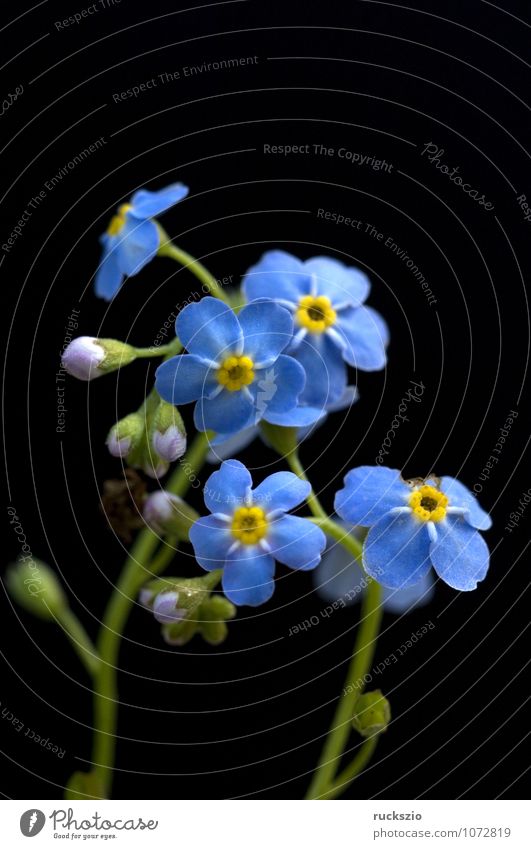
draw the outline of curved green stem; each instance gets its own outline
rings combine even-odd
[[[69,607],[65,607],[55,613],[58,622],[63,628],[66,635],[91,677],[96,675],[100,667],[100,661],[97,650],[78,618]]]
[[[363,689],[359,685],[372,665],[383,609],[381,602],[381,587],[377,582],[370,580],[367,587],[362,607],[361,621],[356,640],[342,695],[338,703],[324,747],[306,797],[308,799],[325,798],[333,785],[335,776],[351,730],[351,724],[356,702]],[[344,538],[345,530],[341,529]],[[323,527],[323,523],[318,523]]]
[[[305,471],[301,463],[296,448],[284,456],[291,469],[298,477],[307,482],[309,482]],[[315,517],[324,520],[328,520],[328,515],[320,503],[319,499],[312,490],[306,500],[309,508]]]
[[[179,339],[176,336],[173,340],[165,345],[156,346],[152,346],[145,348],[135,348],[136,357],[139,358],[168,357],[174,356],[182,350],[182,345]]]
[[[354,535],[347,532],[343,527],[333,520],[327,517],[323,518],[318,517],[308,519],[320,527],[326,535],[330,536],[338,542],[362,565],[362,557],[363,545]]]
[[[330,789],[322,798],[328,800],[333,799],[345,791],[352,782],[365,767],[369,762],[376,748],[380,734],[375,734],[363,742],[356,756],[353,760],[337,777],[334,781]]]
[[[95,677],[94,688],[94,739],[92,756],[93,772],[98,780],[103,799],[110,796],[116,741],[118,697],[116,678],[119,649],[125,624],[138,593],[148,578],[157,574],[173,559],[174,549],[168,545],[153,559],[159,540],[158,536],[149,529],[145,529],[138,536],[126,560],[121,574],[109,601],[103,617],[97,645],[100,659],[100,665]],[[166,489],[182,497],[190,486],[190,476],[186,471],[187,466],[197,473],[203,464],[209,445],[208,433],[197,435],[186,456],[186,463],[179,464],[166,485]]]
[[[159,225],[160,243],[158,251],[158,255],[167,257],[173,259],[186,268],[206,287],[206,291],[228,304],[230,304],[229,299],[216,279],[199,261],[182,249],[173,244],[166,233]]]

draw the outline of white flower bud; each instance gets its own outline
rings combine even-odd
[[[157,454],[164,460],[171,463],[184,455],[187,445],[186,434],[182,433],[176,425],[171,425],[164,433],[158,430],[154,431],[152,439],[152,445]]]
[[[89,381],[106,373],[112,372],[134,361],[137,355],[135,348],[125,343],[112,339],[97,339],[93,337],[83,336],[75,339],[68,345],[63,354],[62,363],[63,368],[69,373],[80,380]]]
[[[182,499],[168,491],[160,490],[149,495],[144,504],[143,517],[149,527],[158,534],[173,533],[180,538],[187,539],[190,526],[198,518],[198,514]]]
[[[77,378],[84,381],[89,381],[104,374],[98,367],[105,358],[105,350],[98,344],[98,340],[92,337],[83,336],[75,339],[68,345],[63,354],[62,365],[67,372]]]

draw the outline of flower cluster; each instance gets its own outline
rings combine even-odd
[[[293,433],[291,445],[301,441],[335,411],[348,408],[359,398],[356,386],[349,382],[349,368],[370,372],[386,368],[389,335],[385,320],[366,303],[371,284],[365,272],[327,256],[302,260],[283,251],[271,250],[245,273],[240,293],[225,294],[210,288],[214,295],[183,307],[176,319],[176,341],[156,372],[155,387],[139,410],[126,416],[111,429],[107,442],[110,452],[157,478],[186,451],[186,431],[177,407],[194,403],[194,428],[210,435],[212,462],[224,461],[205,484],[204,498],[211,515],[200,517],[183,501],[167,490],[152,494],[144,505],[144,519],[154,532],[191,542],[199,566],[220,578],[226,598],[235,604],[260,605],[272,596],[276,561],[296,570],[317,570],[316,587],[330,600],[359,582],[365,586],[372,579],[383,585],[386,609],[404,611],[431,598],[434,583],[432,573],[456,590],[473,590],[486,575],[490,553],[479,531],[487,530],[492,522],[463,484],[449,477],[407,481],[396,471],[381,466],[353,468],[335,499],[335,511],[346,532],[363,540],[363,576],[353,557],[328,540],[316,520],[288,514],[311,497],[311,485],[290,472],[276,472],[253,489],[250,472],[232,457],[258,434],[283,455],[281,433]],[[102,240],[105,253],[95,281],[96,294],[107,299],[115,296],[125,277],[136,274],[160,251],[163,232],[154,219],[187,196],[188,188],[178,182],[154,193],[143,188],[118,210]],[[129,363],[146,352],[113,340],[82,337],[73,341],[62,355],[64,368],[82,380],[93,379]],[[152,595],[149,602],[157,619],[168,626],[185,617],[177,602],[184,595],[173,590]]]

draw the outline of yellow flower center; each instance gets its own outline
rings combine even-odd
[[[423,485],[412,494],[409,500],[409,505],[412,509],[415,516],[422,521],[440,522],[445,517],[448,504],[448,497],[444,494],[432,486],[428,485]]]
[[[107,230],[107,234],[111,236],[117,235],[121,231],[125,224],[126,220],[126,213],[132,208],[132,204],[122,204],[118,209],[116,215],[112,217]]]
[[[260,541],[266,534],[268,525],[264,511],[259,507],[240,507],[234,511],[231,529],[233,536],[242,543],[248,545],[253,545]]]
[[[308,295],[300,298],[298,308],[296,312],[296,319],[299,325],[314,333],[321,333],[336,322],[336,313],[331,304],[330,299],[326,296],[314,296]]]
[[[254,379],[255,375],[253,370],[254,364],[251,358],[247,356],[230,356],[225,359],[217,373],[218,382],[225,388],[230,391],[238,391],[244,386],[251,384]]]

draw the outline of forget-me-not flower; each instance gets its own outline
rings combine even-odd
[[[108,229],[100,238],[103,249],[102,259],[95,278],[95,291],[97,296],[110,301],[120,287],[125,276],[132,276],[138,273],[157,253],[159,246],[159,232],[153,218],[161,214],[188,195],[188,187],[180,183],[175,183],[161,190],[154,192],[142,189],[133,194],[130,202],[120,206],[110,222]]]
[[[314,586],[318,595],[325,600],[341,608],[360,602],[367,587],[369,580],[354,556],[335,539],[329,538],[327,542],[327,547],[318,566],[313,573]],[[418,607],[428,604],[434,595],[434,583],[431,570],[417,583],[411,586],[396,588],[382,587],[382,603],[386,612],[397,614],[407,613]],[[345,532],[353,533],[357,538],[361,529],[344,522],[340,522],[345,528]]]
[[[234,604],[256,606],[265,602],[272,596],[274,588],[275,559],[293,569],[310,570],[318,564],[326,542],[325,533],[308,519],[289,515],[288,511],[298,506],[309,494],[311,486],[291,472],[273,473],[253,490],[251,475],[245,466],[237,460],[227,460],[207,481],[204,490],[204,501],[211,514],[196,521],[190,529],[190,538],[198,563],[207,571],[223,569],[222,586],[225,594]]]
[[[189,353],[177,356],[163,363],[156,371],[156,389],[163,399],[176,405],[197,401],[194,414],[195,427],[200,431],[212,430],[229,436],[263,419],[273,421],[278,414],[286,414],[285,419],[290,422],[289,411],[295,411],[298,397],[304,388],[306,378],[303,367],[293,358],[282,353],[292,338],[293,320],[288,310],[271,301],[256,301],[243,308],[237,317],[230,307],[212,296],[185,306],[176,319],[176,334]],[[320,413],[318,409],[314,414],[314,421]]]
[[[347,365],[366,371],[380,370],[386,365],[386,347],[389,340],[387,327],[382,317],[373,309],[363,305],[369,293],[370,281],[361,270],[346,266],[334,259],[326,257],[314,257],[304,262],[286,252],[275,250],[264,254],[260,261],[247,272],[243,282],[243,291],[248,302],[258,298],[270,298],[289,309],[294,317],[294,336],[288,352],[304,366],[308,379],[300,402],[319,407],[339,399],[347,386]]]
[[[452,477],[430,478],[423,480],[404,481],[398,471],[383,467],[364,467],[355,468],[346,475],[344,488],[336,494],[335,510],[345,521],[370,528],[363,549],[363,563],[368,574],[383,585],[392,588],[407,587],[421,581],[433,567],[438,576],[447,584],[457,590],[473,590],[486,575],[489,564],[489,549],[478,531],[490,529],[491,519],[464,485]]]

